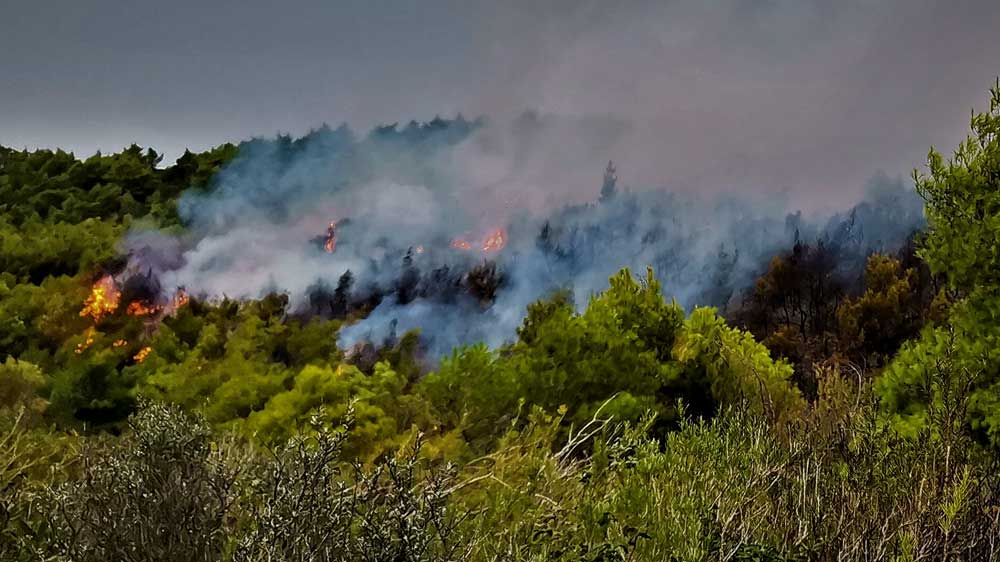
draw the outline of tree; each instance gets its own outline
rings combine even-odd
[[[1000,78],[991,90],[990,108],[988,112],[974,114],[971,120],[972,135],[959,145],[952,158],[946,161],[938,152],[931,150],[928,156],[928,174],[914,172],[917,190],[924,199],[928,225],[927,236],[920,254],[935,272],[945,273],[952,287],[965,293],[981,292],[996,293],[1000,288],[1000,253],[997,249],[1000,238]]]
[[[210,441],[210,430],[203,420],[185,413],[176,406],[148,404],[129,420],[129,435],[105,451],[93,445],[83,455],[81,469],[86,476],[55,488],[45,503],[45,512],[51,528],[51,535],[45,542],[44,549],[65,559],[82,562],[111,560],[208,562],[220,559],[226,544],[225,523],[234,499],[235,468],[224,463],[222,454]]]
[[[600,202],[608,202],[615,198],[617,194],[617,171],[612,161],[609,161],[604,174],[603,181],[600,193]]]
[[[712,417],[721,405],[747,400],[782,422],[800,407],[800,397],[788,380],[793,370],[787,363],[772,361],[767,349],[753,341],[749,334],[726,326],[713,309],[696,309],[686,321],[682,307],[664,299],[661,287],[650,269],[644,278],[637,279],[625,268],[610,279],[610,288],[592,298],[586,310],[577,314],[564,292],[530,305],[516,343],[496,353],[482,346],[461,349],[419,383],[418,391],[430,401],[444,430],[459,429],[474,448],[487,448],[513,417],[536,406],[550,412],[564,410],[567,423],[585,424],[597,412],[623,420],[635,421],[651,411],[659,414],[659,429],[667,429],[677,421],[676,401],[683,400],[693,415]]]
[[[960,415],[949,415],[949,429],[956,424],[963,431],[973,433],[981,440],[1000,447],[1000,338],[1000,175],[1000,82],[992,88],[989,112],[972,115],[971,133],[947,162],[934,150],[928,156],[929,175],[914,172],[918,191],[925,200],[928,231],[920,252],[934,272],[943,273],[958,298],[947,319],[942,325],[925,329],[920,338],[904,347],[879,381],[878,388],[885,406],[906,429],[916,431],[934,421],[933,412],[960,410]]]
[[[924,319],[922,296],[918,290],[918,273],[913,269],[904,269],[899,260],[880,254],[874,254],[868,260],[865,271],[865,292],[857,298],[848,299],[837,308],[837,316],[843,351],[875,366],[881,364],[899,349],[901,344],[917,335]]]
[[[354,277],[351,271],[347,270],[340,276],[331,305],[331,312],[334,318],[345,318],[347,315],[354,281]]]

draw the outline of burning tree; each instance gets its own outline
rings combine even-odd
[[[336,230],[337,222],[333,221],[329,223],[326,236],[324,243],[324,251],[327,253],[332,253],[336,250],[337,240]]]
[[[121,294],[113,278],[109,275],[105,275],[93,285],[91,292],[84,304],[83,308],[80,312],[80,317],[90,317],[96,323],[100,322],[104,317],[113,313],[117,310]]]

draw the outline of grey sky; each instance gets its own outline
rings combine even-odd
[[[679,189],[787,191],[798,197],[826,203],[857,192],[873,172],[903,173],[920,164],[930,144],[949,150],[965,134],[970,108],[985,106],[987,89],[1000,70],[1000,1],[738,0],[668,2],[520,1],[287,1],[5,0],[0,8],[0,144],[11,146],[61,146],[82,155],[137,142],[177,156],[183,148],[201,149],[225,141],[284,132],[299,134],[321,124],[346,122],[363,129],[376,123],[461,113],[504,121],[526,110],[616,123],[614,140],[607,149],[629,184],[674,186]],[[603,165],[595,161],[593,174],[598,178]]]

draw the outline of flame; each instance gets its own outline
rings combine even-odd
[[[506,233],[502,228],[494,231],[487,237],[483,244],[482,248],[483,252],[493,252],[501,250],[506,245]]]
[[[461,238],[457,238],[452,240],[451,245],[452,248],[463,250],[469,250],[473,247],[469,242]]]
[[[328,226],[326,239],[324,245],[324,249],[326,253],[332,253],[335,251],[337,242],[336,233],[336,221],[331,221]]]
[[[81,354],[93,344],[95,338],[94,329],[93,327],[89,327],[85,332],[86,338],[84,342],[78,343],[75,349],[75,352],[77,355]]]
[[[91,317],[95,323],[99,322],[104,316],[111,314],[117,309],[120,297],[120,293],[114,280],[111,276],[106,275],[95,283],[90,294],[84,304],[83,308],[80,312],[81,317]]]
[[[190,298],[184,289],[179,288],[171,302],[163,309],[163,315],[169,315],[173,314],[179,309],[188,304]]]
[[[139,350],[132,358],[138,363],[142,363],[147,357],[152,350],[150,346],[146,346]]]
[[[418,254],[423,254],[424,252],[424,247],[421,245],[419,245],[415,247],[415,253]]]
[[[114,342],[113,341],[112,347],[115,348],[123,347],[127,345],[128,344],[127,340],[121,339],[119,339]]]
[[[500,250],[505,247],[506,243],[507,235],[504,229],[498,228],[490,233],[483,241],[481,248],[483,252],[495,252]],[[451,245],[452,248],[462,250],[471,250],[474,246],[467,239],[460,237],[452,240]]]
[[[142,316],[154,314],[160,311],[160,307],[156,306],[148,306],[139,301],[133,301],[128,306],[125,313],[131,316]]]

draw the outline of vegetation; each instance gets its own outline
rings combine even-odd
[[[915,177],[928,215],[928,229],[897,255],[874,254],[854,277],[839,274],[836,248],[802,240],[764,266],[758,281],[723,318],[711,307],[686,311],[667,299],[652,270],[638,277],[623,269],[582,308],[561,292],[530,305],[514,342],[495,350],[482,345],[460,348],[433,368],[422,358],[419,334],[407,333],[381,347],[347,353],[336,346],[336,334],[366,308],[348,305],[352,277],[343,277],[320,315],[293,315],[283,294],[245,301],[177,299],[168,312],[143,310],[143,286],[110,286],[104,276],[122,268],[119,239],[137,221],[183,230],[175,205],[180,192],[212,188],[211,176],[241,149],[228,145],[160,169],[158,154],[135,147],[82,161],[62,152],[0,150],[0,264],[0,560],[262,561],[729,560],[993,560],[1000,556],[1000,280],[997,261],[1000,220],[1000,82],[988,112],[972,117],[972,135],[948,162],[932,151],[927,174]],[[495,271],[469,282],[496,292]]]

